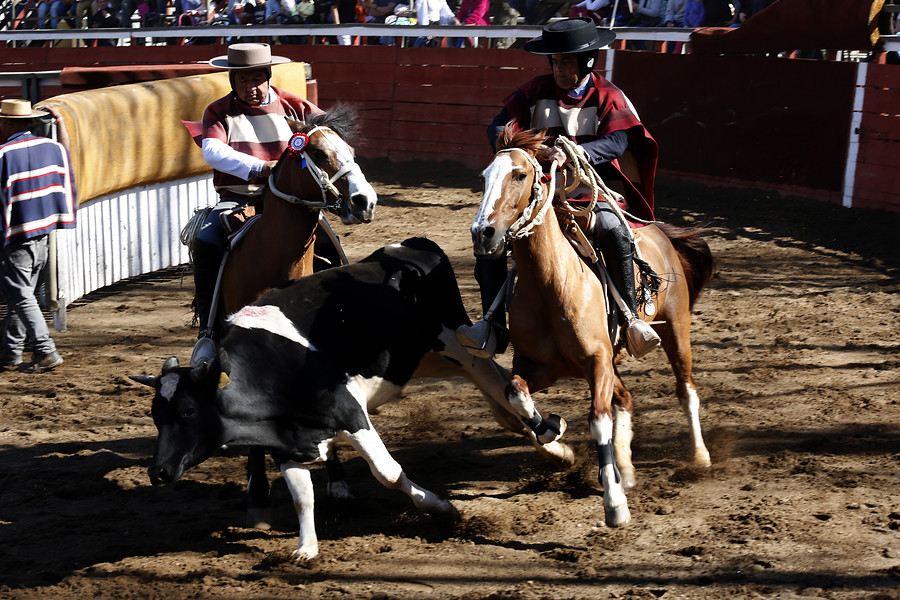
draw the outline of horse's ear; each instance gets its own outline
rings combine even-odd
[[[296,133],[300,131],[305,127],[305,122],[301,121],[289,118],[290,117],[285,117],[286,120],[292,132]]]

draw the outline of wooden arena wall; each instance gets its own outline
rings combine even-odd
[[[778,59],[760,56],[683,55],[616,50],[610,62],[612,79],[628,94],[661,147],[659,169],[664,173],[741,186],[765,187],[858,207],[900,210],[900,192],[894,170],[898,142],[896,101],[899,66],[845,62]],[[276,52],[311,64],[320,105],[326,108],[340,101],[358,103],[362,113],[364,142],[358,150],[363,157],[387,157],[398,162],[410,160],[455,161],[477,169],[490,158],[485,129],[506,95],[530,76],[546,72],[547,59],[518,50],[312,45],[279,45]],[[227,51],[224,45],[58,50],[43,48],[12,49],[20,68],[26,61],[32,69],[105,64],[130,64],[203,61]],[[62,83],[42,86],[44,95],[65,89]],[[601,52],[600,67],[607,65],[607,52]],[[84,73],[69,80],[86,81]]]

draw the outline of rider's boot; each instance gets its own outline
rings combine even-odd
[[[500,301],[491,313],[490,309],[495,300],[506,284],[507,276],[507,253],[503,252],[498,256],[475,256],[475,278],[480,287],[482,308],[485,318],[471,325],[465,325],[457,328],[457,338],[466,350],[475,357],[488,358],[505,351],[509,343],[509,333],[506,326],[506,300]]]
[[[638,318],[634,272],[634,255],[633,242],[627,225],[621,224],[601,233],[597,240],[597,244],[605,259],[608,273],[620,294],[630,314],[625,316],[627,320],[625,336],[626,346],[632,356],[640,358],[659,346],[661,341],[659,336],[651,326]]]
[[[210,347],[214,352],[214,345],[209,343],[216,339],[219,332],[215,331],[215,327],[209,328],[209,318],[212,306],[216,283],[222,257],[222,253],[216,245],[194,239],[191,249],[193,265],[195,292],[195,314],[199,321],[199,327],[198,342],[194,350],[191,361],[193,365],[203,359],[210,351]]]

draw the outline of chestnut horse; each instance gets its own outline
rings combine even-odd
[[[321,210],[337,213],[344,224],[370,223],[374,216],[377,196],[354,159],[354,152],[346,139],[355,129],[356,112],[348,106],[339,106],[330,111],[311,117],[305,122],[288,121],[293,132],[307,137],[301,152],[286,149],[269,179],[263,200],[264,210],[245,233],[240,244],[230,251],[222,276],[221,287],[225,313],[231,315],[279,283],[313,273],[313,248]]]
[[[533,413],[532,393],[545,389],[562,377],[582,377],[589,385],[591,404],[588,423],[598,451],[606,525],[621,526],[631,520],[624,489],[634,484],[634,468],[630,458],[632,399],[616,370],[616,355],[624,350],[610,339],[606,308],[607,288],[564,235],[556,211],[570,215],[562,205],[551,210],[554,190],[534,156],[545,139],[542,132],[528,131],[514,133],[508,128],[499,138],[497,155],[483,173],[484,191],[482,202],[471,229],[475,254],[492,255],[504,250],[509,239],[518,277],[509,305],[509,326],[514,355],[511,376],[506,388],[507,399],[525,420]],[[712,256],[700,232],[652,223],[638,230],[636,237],[643,257],[665,281],[653,299],[657,314],[641,316],[652,319],[677,380],[677,393],[682,409],[689,419],[695,465],[710,466],[709,454],[702,439],[699,417],[699,400],[693,380],[690,335],[690,312],[695,299],[712,274]]]

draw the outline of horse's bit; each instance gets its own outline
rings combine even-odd
[[[334,211],[343,203],[343,196],[333,183],[353,171],[362,171],[351,155],[350,160],[342,160],[338,171],[332,176],[318,167],[305,150],[301,154],[305,165],[312,175],[314,180],[320,187],[322,194],[321,202],[310,201],[278,190],[274,182],[274,173],[269,176],[268,183],[269,189],[278,197],[290,203],[301,204],[313,209],[326,209]],[[343,158],[338,149],[326,134],[322,135],[339,159]],[[334,132],[330,128],[318,126],[305,133],[308,137],[320,130]],[[335,199],[333,205],[327,201],[329,192]]]

